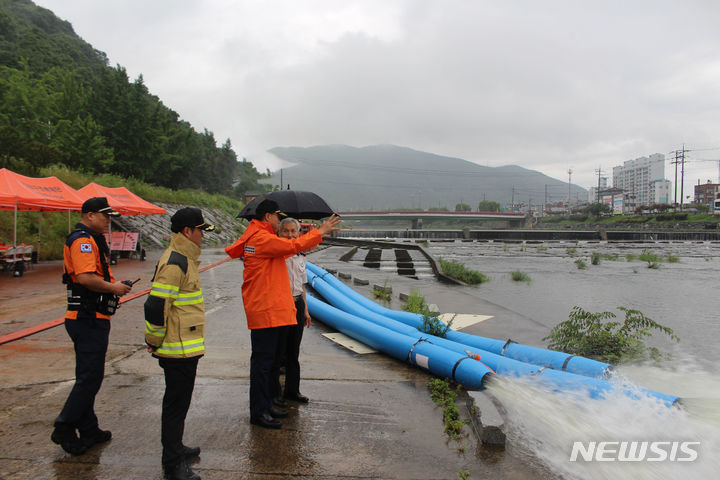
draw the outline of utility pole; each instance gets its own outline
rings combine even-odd
[[[511,205],[511,211],[514,212],[514,184],[512,187]]]
[[[597,167],[599,168],[594,171],[597,173],[598,177],[597,197],[597,203],[600,203],[600,193],[601,177],[602,171],[601,167]]]
[[[548,194],[547,189],[548,185],[546,183],[545,186],[545,191],[543,207],[543,216],[546,206],[546,205],[548,202]]]
[[[675,166],[674,187],[674,194],[673,211],[676,211],[677,205],[677,176],[678,154],[678,150],[673,153],[675,154],[675,158],[673,162],[672,162]]]
[[[570,214],[570,210],[571,192],[571,176],[573,172],[571,168],[568,171],[569,178],[568,185],[568,192],[567,211],[568,215]]]
[[[683,146],[681,152],[681,198],[680,209],[682,213],[683,207],[683,202],[684,198],[683,194],[684,184],[684,173],[685,153],[686,151],[683,143]]]
[[[283,182],[283,170],[281,167],[280,172],[280,190],[284,189],[283,188],[284,183]]]
[[[685,154],[691,151],[686,149],[683,143],[682,149],[670,153],[675,153],[675,158],[673,162],[672,162],[675,166],[675,177],[674,200],[674,212],[677,208],[677,174],[678,164],[682,165],[681,166],[680,191],[680,210],[683,211],[684,195],[684,172]]]

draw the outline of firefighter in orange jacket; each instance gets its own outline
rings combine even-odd
[[[266,199],[258,205],[255,217],[241,237],[225,250],[231,258],[243,258],[244,264],[242,294],[248,327],[251,331],[250,404],[250,419],[252,424],[268,428],[281,428],[282,423],[276,419],[287,416],[287,412],[273,407],[270,389],[270,373],[275,356],[280,333],[279,327],[296,324],[296,313],[285,262],[286,257],[311,249],[321,243],[323,235],[339,229],[340,219],[334,215],[315,229],[296,239],[287,239],[276,236],[281,216],[285,216],[275,201]]]

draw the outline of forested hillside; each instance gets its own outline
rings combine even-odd
[[[148,91],[141,76],[131,81],[122,66],[110,67],[105,54],[94,49],[75,34],[70,24],[57,18],[51,11],[37,6],[28,0],[0,0],[0,166],[27,175],[36,175],[40,168],[58,163],[89,173],[110,173],[174,189],[194,188],[238,197],[246,190],[263,188],[256,181],[263,177],[251,163],[238,161],[229,138],[219,147],[211,131],[196,132],[192,126]]]

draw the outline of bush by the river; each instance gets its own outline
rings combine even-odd
[[[625,317],[623,322],[607,321],[617,316],[609,311],[595,313],[586,311],[575,305],[569,315],[569,319],[560,323],[554,327],[544,341],[549,341],[548,347],[554,350],[586,357],[613,364],[623,361],[652,359],[659,360],[663,356],[657,348],[645,346],[643,340],[652,335],[653,331],[657,330],[667,335],[672,339],[679,342],[679,338],[674,334],[673,329],[660,325],[639,311],[622,307],[616,308],[623,312]]]
[[[456,261],[448,261],[438,257],[438,261],[441,267],[443,273],[451,277],[462,281],[468,284],[478,284],[486,282],[490,280],[490,278],[480,272],[470,269],[469,269],[462,264]]]

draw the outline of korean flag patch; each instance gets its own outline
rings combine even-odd
[[[80,249],[81,253],[92,253],[92,245],[88,243],[83,243],[80,245]]]

